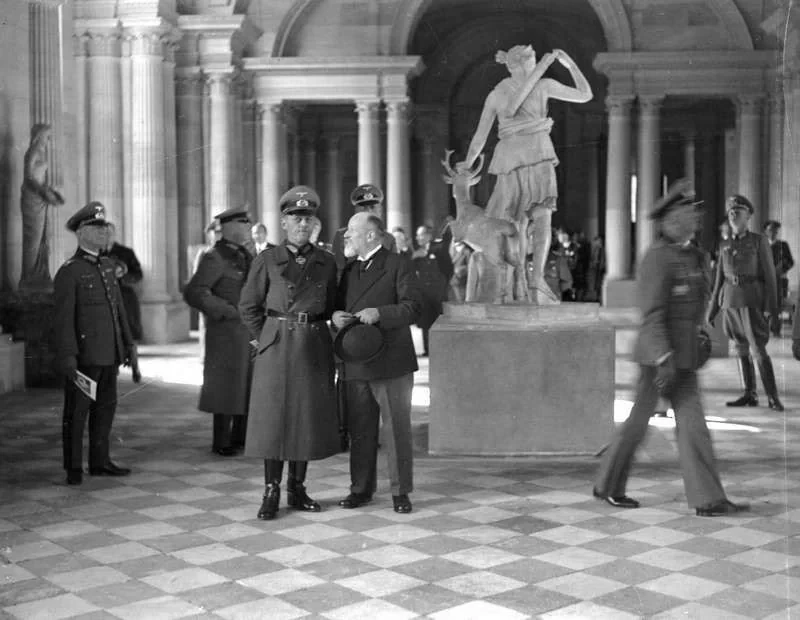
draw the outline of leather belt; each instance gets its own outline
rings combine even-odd
[[[299,324],[304,324],[323,321],[326,320],[322,314],[312,314],[305,312],[284,312],[268,309],[266,315],[281,320],[293,321]]]

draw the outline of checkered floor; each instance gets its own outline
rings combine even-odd
[[[253,459],[216,457],[209,452],[211,420],[194,409],[201,372],[198,344],[142,348],[145,385],[135,386],[123,375],[121,401],[114,429],[113,459],[134,469],[128,479],[87,478],[81,487],[66,487],[60,464],[60,392],[45,389],[0,396],[0,618],[165,619],[183,618],[266,619],[399,619],[425,617],[439,620],[545,618],[766,618],[782,620],[800,617],[800,364],[789,359],[788,340],[770,343],[788,411],[781,415],[762,408],[733,411],[720,405],[738,391],[734,359],[712,360],[701,377],[723,480],[731,497],[752,502],[752,513],[728,518],[697,518],[685,506],[670,418],[656,418],[628,490],[644,504],[640,510],[618,510],[590,498],[596,459],[444,459],[426,455],[427,362],[417,376],[414,416],[416,489],[412,515],[394,514],[382,461],[378,501],[351,512],[337,507],[349,484],[346,454],[310,464],[309,491],[324,506],[320,514],[282,512],[272,523],[255,519],[263,487],[261,464]],[[635,370],[629,361],[617,360],[617,399],[629,399]]]

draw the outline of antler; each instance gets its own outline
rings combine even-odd
[[[450,149],[446,149],[445,154],[445,159],[441,160],[441,162],[449,176],[456,176],[456,172],[453,169],[450,164],[450,160],[455,150]]]

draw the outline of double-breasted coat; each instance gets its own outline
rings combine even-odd
[[[242,319],[252,338],[258,340],[253,376],[245,452],[246,456],[270,459],[301,461],[323,459],[338,453],[340,447],[334,375],[333,345],[327,321],[333,314],[337,282],[336,264],[332,254],[308,244],[303,250],[302,275],[295,280],[286,276],[291,261],[295,261],[285,243],[263,251],[255,258],[239,303]],[[297,313],[307,313],[305,323],[298,320]]]
[[[204,376],[198,407],[202,411],[216,414],[233,415],[246,415],[248,411],[248,400],[251,367],[249,333],[241,319],[238,307],[240,295],[249,271],[252,258],[245,248],[228,240],[222,239],[203,255],[196,271],[184,291],[184,298],[189,305],[203,313],[206,318]]]

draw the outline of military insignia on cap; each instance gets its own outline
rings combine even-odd
[[[308,207],[309,205],[309,201],[303,198],[297,200],[295,204],[300,207]]]
[[[370,192],[366,192],[363,196],[363,198],[369,200],[374,199],[374,195]]]

